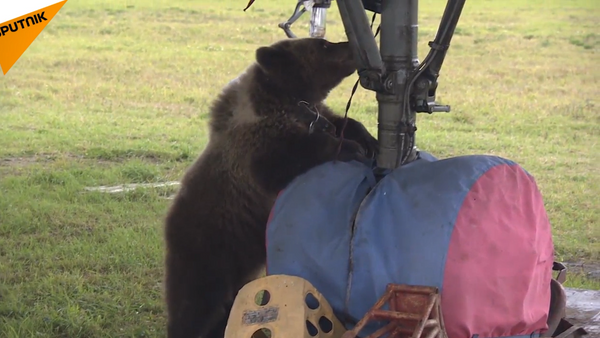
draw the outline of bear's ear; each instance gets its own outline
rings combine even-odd
[[[259,65],[265,70],[276,70],[283,69],[286,64],[290,62],[290,56],[288,52],[284,49],[271,46],[265,46],[257,49],[256,54],[256,59]]]

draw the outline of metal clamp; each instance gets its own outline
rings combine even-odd
[[[552,270],[554,271],[558,271],[558,273],[555,279],[561,284],[563,284],[566,280],[567,270],[566,266],[562,263],[558,262],[553,262],[553,265]]]

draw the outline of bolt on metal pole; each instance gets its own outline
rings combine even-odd
[[[393,90],[394,94],[390,94],[378,92],[376,96],[378,103],[378,138],[380,145],[380,151],[377,160],[378,168],[393,169],[399,166],[403,156],[407,156],[413,149],[414,133],[407,133],[403,128],[414,126],[416,119],[416,113],[406,100],[405,91],[411,75],[419,63],[417,47],[418,39],[418,0],[383,0],[382,4],[380,30],[380,51],[386,75],[395,73],[395,76],[387,77],[385,87]]]

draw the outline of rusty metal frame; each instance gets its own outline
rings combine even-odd
[[[387,325],[374,332],[365,338],[377,338],[386,335],[390,338],[447,338],[441,311],[441,305],[439,291],[436,287],[418,286],[391,283],[387,285],[386,292],[358,323],[353,329],[346,332],[341,338],[356,338],[362,329],[371,321],[390,321]],[[389,310],[381,309],[387,302]]]

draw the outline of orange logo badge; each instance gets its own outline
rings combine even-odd
[[[5,75],[46,26],[58,12],[66,2],[68,0],[64,0],[28,13],[4,22],[0,23],[0,67]],[[9,6],[20,6],[20,4],[12,4]],[[14,8],[11,8],[14,13]]]

